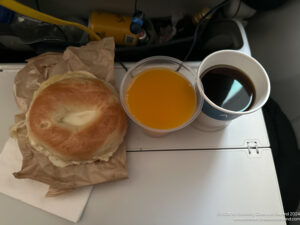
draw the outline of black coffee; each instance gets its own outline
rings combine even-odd
[[[202,78],[201,78],[205,93],[208,98],[217,105],[223,108],[233,111],[244,111],[250,108],[254,101],[255,95],[255,91],[254,86],[252,82],[244,72],[234,67],[222,65],[219,65],[208,69],[204,72]]]

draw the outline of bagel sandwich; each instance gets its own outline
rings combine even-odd
[[[52,163],[58,167],[63,167],[74,164],[89,163],[98,160],[108,161],[111,156],[116,152],[120,144],[123,142],[127,126],[127,119],[121,105],[116,91],[110,84],[97,78],[88,72],[78,71],[58,75],[54,75],[40,85],[39,89],[35,91],[29,109],[26,114],[26,126],[30,143],[34,149],[47,156]]]

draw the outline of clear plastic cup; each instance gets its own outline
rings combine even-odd
[[[181,61],[177,59],[171,57],[165,56],[153,56],[155,57],[150,57],[142,60],[138,62],[132,67],[128,71],[123,78],[121,84],[120,89],[120,93],[121,103],[125,111],[131,120],[135,122],[138,126],[142,128],[144,132],[150,136],[154,137],[158,137],[163,136],[167,134],[181,129],[187,126],[193,122],[197,117],[202,110],[203,100],[199,93],[196,82],[196,75],[194,71],[188,66]],[[131,83],[134,79],[138,75],[145,70],[152,69],[154,68],[163,68],[175,71],[180,74],[188,80],[191,84],[195,91],[196,95],[196,108],[194,113],[190,119],[183,124],[177,127],[170,129],[158,129],[147,126],[138,121],[131,113],[126,103],[126,97],[127,91]]]

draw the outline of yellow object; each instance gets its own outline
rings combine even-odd
[[[102,38],[112,36],[114,37],[116,44],[121,45],[132,46],[136,45],[138,40],[138,36],[130,32],[131,17],[108,13],[100,12],[93,11],[90,16],[89,23],[89,28],[95,32]],[[91,37],[91,40],[93,40],[93,37]]]
[[[61,25],[74,26],[85,31],[86,32],[95,40],[100,40],[101,38],[94,32],[85,26],[81,24],[60,19],[46,14],[33,9],[20,3],[13,0],[0,0],[0,5],[11,10],[23,15],[39,20],[45,22],[53,24]]]
[[[159,129],[171,129],[180,126],[189,120],[193,115],[196,109],[196,94],[194,89],[188,80],[176,72],[168,69],[160,68],[156,68],[143,71],[134,79],[130,85],[126,94],[126,103],[131,114],[141,123],[149,127]]]
[[[202,19],[210,10],[210,8],[204,8],[201,10],[192,17],[192,20],[194,24],[198,24]],[[209,20],[211,17],[211,15],[210,15],[206,17],[206,20]]]

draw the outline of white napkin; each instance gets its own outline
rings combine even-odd
[[[11,174],[20,170],[22,161],[22,156],[17,143],[13,138],[8,139],[0,156],[0,192],[29,204],[46,211],[76,223],[79,220],[87,202],[93,186],[91,186],[80,188],[70,193],[55,197],[44,197],[47,191],[49,186],[40,182],[29,179],[17,179]]]

